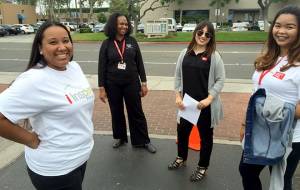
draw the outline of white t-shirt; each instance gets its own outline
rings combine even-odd
[[[294,128],[293,138],[293,142],[300,142],[300,119],[298,119],[296,125],[295,130]]]
[[[94,143],[93,138],[93,128],[92,117],[94,102],[94,95],[92,90],[80,67],[77,63],[72,61],[67,66],[66,71],[60,71],[47,67],[39,69],[31,69],[21,74],[6,91],[0,94],[0,111],[9,121],[16,123],[28,117],[33,129],[38,135],[41,142],[37,149],[31,149],[25,145],[25,157],[28,167],[36,173],[45,176],[55,176],[67,174],[81,165],[88,160]]]
[[[296,105],[300,99],[300,67],[292,67],[285,71],[281,73],[280,69],[283,65],[287,64],[287,57],[279,57],[277,61],[279,63],[265,75],[261,81],[261,85],[259,87],[258,83],[262,72],[255,71],[252,78],[254,85],[255,90],[260,87],[266,89],[266,93],[277,97],[283,101],[291,103]],[[300,122],[298,119],[294,133],[293,142],[300,142]]]

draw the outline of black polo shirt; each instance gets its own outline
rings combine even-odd
[[[137,42],[134,38],[130,36],[125,38],[125,49],[123,57],[126,64],[126,70],[118,69],[118,64],[121,60],[121,58],[116,47],[115,48],[114,40],[110,39],[104,40],[101,46],[99,55],[98,66],[98,86],[104,86],[106,80],[126,82],[140,78],[142,82],[146,82],[146,76],[142,57],[140,49]],[[120,50],[122,50],[122,41],[116,41],[119,46]]]
[[[192,52],[186,54],[183,60],[182,66],[183,84],[183,93],[186,93],[198,101],[207,98],[208,94],[208,82],[210,66],[211,61],[210,57],[205,56],[204,53],[200,53],[196,55],[194,51],[190,51]]]

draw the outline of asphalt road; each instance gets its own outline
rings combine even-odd
[[[226,74],[226,78],[239,79],[250,79],[253,72],[253,62],[255,58],[261,50],[263,44],[218,44],[217,47],[223,58],[225,64]],[[141,43],[140,46],[145,64],[146,71],[148,76],[173,76],[177,59],[181,50],[187,46],[187,44],[170,44],[148,43]],[[20,43],[16,42],[12,43],[6,42],[0,42],[0,72],[20,72],[25,69],[30,55],[31,43]],[[98,52],[99,54],[100,43],[75,43],[74,52],[74,58],[81,66],[86,74],[97,74]]]
[[[190,150],[187,167],[181,168],[177,171],[168,171],[167,166],[169,162],[174,160],[176,155],[176,147],[175,140],[159,139],[152,139],[152,141],[157,147],[159,151],[155,154],[150,154],[145,149],[133,148],[128,144],[118,149],[111,148],[112,136],[95,135],[95,145],[90,159],[88,163],[83,188],[85,190],[177,190],[196,190],[200,189],[213,190],[242,190],[242,185],[241,178],[239,174],[238,167],[241,154],[241,147],[237,145],[228,145],[214,144],[214,148],[212,154],[211,161],[206,178],[202,182],[192,183],[189,181],[189,177],[196,166],[199,152]],[[26,171],[26,164],[22,155],[13,165],[0,170],[0,190],[32,190],[33,188]],[[269,176],[267,167],[260,176],[263,184],[263,189],[267,189]]]

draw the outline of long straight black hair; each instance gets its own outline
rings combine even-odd
[[[69,30],[64,25],[59,22],[53,21],[47,21],[43,23],[37,31],[37,32],[33,41],[30,58],[29,61],[26,71],[37,66],[38,63],[40,67],[44,67],[47,66],[47,62],[44,59],[43,55],[40,54],[40,47],[42,46],[42,42],[44,35],[45,30],[50,27],[53,26],[57,26],[62,28],[65,29],[72,44],[74,44],[73,43]],[[72,60],[73,57],[72,56],[70,60]]]

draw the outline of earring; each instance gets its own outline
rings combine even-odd
[[[40,51],[40,55],[43,55],[43,53],[44,52]]]

